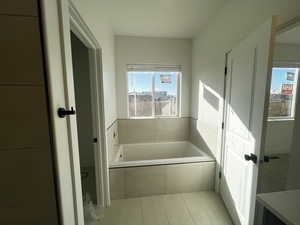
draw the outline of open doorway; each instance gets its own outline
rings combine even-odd
[[[103,159],[105,158],[103,152],[104,138],[101,134],[102,124],[100,119],[104,117],[101,114],[101,97],[100,90],[101,82],[98,82],[99,68],[99,58],[96,50],[92,48],[84,37],[84,33],[78,30],[75,25],[71,23],[70,36],[71,44],[73,77],[74,93],[76,112],[76,122],[77,134],[78,150],[77,169],[74,165],[74,171],[80,169],[81,179],[74,179],[74,186],[77,186],[77,196],[80,196],[79,191],[81,191],[82,197],[82,201],[77,201],[77,204],[83,204],[77,208],[82,208],[84,213],[84,218],[85,222],[91,221],[99,219],[103,212],[103,208],[107,203],[105,198],[104,177],[103,179],[104,168]],[[74,128],[70,131],[74,133]]]
[[[97,195],[97,181],[96,170],[95,149],[94,144],[96,144],[98,140],[95,134],[95,128],[96,124],[95,117],[93,114],[95,112],[92,100],[92,88],[91,88],[89,52],[88,48],[77,37],[72,31],[71,34],[71,41],[72,55],[74,86],[76,105],[76,111],[77,125],[79,149],[81,180],[84,203],[90,202],[94,205],[98,204]]]
[[[274,56],[269,102],[268,117],[266,129],[266,136],[263,162],[260,168],[259,192],[264,193],[288,190],[289,188],[289,178],[291,171],[291,159],[294,158],[292,150],[296,130],[295,129],[295,122],[298,117],[296,110],[299,104],[298,92],[300,63],[300,41],[298,41],[300,37],[300,27],[299,25],[285,31],[278,33],[276,37],[276,42]]]
[[[299,189],[299,150],[297,146],[299,146],[297,134],[299,133],[299,125],[296,124],[299,119],[299,111],[300,107],[299,88],[300,54],[300,27],[297,19],[295,24],[295,20],[287,25],[278,30],[275,41],[274,56],[272,66],[272,74],[270,81],[267,115],[265,126],[265,135],[264,144],[262,150],[262,156],[260,157],[258,187],[257,191],[256,218],[256,224],[287,224],[292,223],[293,218],[283,215],[280,207],[284,205],[283,209],[293,215],[294,204],[297,204],[298,193],[295,189]],[[289,198],[288,202],[284,204],[284,198]],[[271,199],[276,199],[277,204],[271,201]],[[295,214],[299,214],[296,209]]]
[[[275,61],[273,62],[272,76],[269,103],[268,118],[266,130],[266,136],[264,154],[262,165],[260,169],[261,181],[260,192],[264,193],[268,192],[283,191],[287,189],[287,183],[293,137],[295,114],[296,99],[299,70],[300,65],[296,65],[292,63]],[[281,48],[287,47],[279,43],[276,44],[277,51],[277,57],[281,57]]]

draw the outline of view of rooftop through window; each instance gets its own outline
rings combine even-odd
[[[177,105],[178,103],[178,72],[134,72],[130,71],[132,72],[128,72],[128,105],[129,117],[160,117],[166,116],[173,117],[178,115]]]
[[[296,95],[297,84],[298,74],[298,68],[284,68],[274,67],[272,70],[272,77],[270,93],[269,113],[269,117],[274,118],[285,118],[287,117],[292,118],[294,115],[294,103]]]

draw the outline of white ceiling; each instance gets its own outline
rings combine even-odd
[[[276,38],[276,42],[278,43],[291,44],[300,44],[300,25],[296,27],[278,35]]]
[[[116,35],[142,36],[155,37],[189,38],[194,37],[207,24],[208,20],[215,16],[217,11],[229,0],[97,0],[98,14],[104,13],[110,22]],[[95,4],[92,8],[97,11]]]

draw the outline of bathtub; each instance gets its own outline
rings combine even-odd
[[[215,170],[215,163],[214,159],[191,143],[189,142],[165,142],[163,143],[151,143],[125,144],[121,145],[115,159],[110,162],[110,169],[109,171],[111,199],[117,199],[149,196],[153,195],[203,191],[214,190]]]
[[[201,162],[214,161],[214,159],[191,143],[186,141],[184,142],[173,142],[151,143],[127,144],[120,145],[120,147],[115,159],[110,164],[110,168],[121,168],[132,167],[147,166],[162,165],[177,164],[190,163]]]

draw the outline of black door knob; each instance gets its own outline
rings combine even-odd
[[[64,108],[59,108],[57,112],[58,112],[58,116],[61,118],[63,118],[68,115],[75,115],[76,113],[74,109],[73,108],[72,106],[71,109],[72,110],[67,110]]]
[[[257,162],[257,156],[256,155],[251,153],[250,155],[245,154],[244,157],[246,161],[251,161],[256,164]]]

